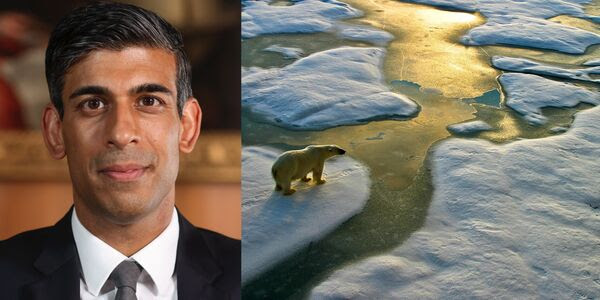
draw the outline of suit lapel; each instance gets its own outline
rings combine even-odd
[[[43,278],[25,287],[23,297],[25,299],[79,299],[79,274],[80,270],[77,252],[71,229],[71,216],[73,208],[53,227],[51,232],[48,236],[41,254],[35,262],[34,267],[42,274]]]
[[[22,299],[36,300],[41,299],[79,299],[80,266],[75,243],[73,237],[71,226],[72,209],[54,226],[45,243],[43,250],[34,264],[35,268],[42,274],[43,278],[24,287]],[[223,292],[215,288],[213,283],[222,273],[221,268],[215,263],[210,244],[206,242],[201,233],[180,214],[178,213],[180,228],[176,264],[178,299],[182,300],[193,299],[223,299],[227,297]]]
[[[225,294],[213,286],[213,282],[217,279],[222,272],[221,268],[215,263],[211,249],[211,245],[208,244],[199,231],[190,224],[182,215],[178,213],[180,229],[177,251],[176,269],[177,279],[178,298],[182,300],[193,299],[222,299],[227,298]]]

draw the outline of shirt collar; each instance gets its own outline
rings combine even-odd
[[[74,238],[82,268],[83,278],[87,286],[90,293],[95,296],[98,296],[104,284],[116,266],[128,258],[124,255],[88,231],[80,222],[74,208],[71,220],[72,229]],[[139,263],[149,275],[160,293],[166,289],[173,275],[175,266],[177,245],[179,236],[179,224],[176,209],[173,209],[172,219],[166,229],[150,243],[129,258]]]

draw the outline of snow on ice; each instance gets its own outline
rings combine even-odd
[[[275,6],[263,1],[247,1],[243,2],[242,15],[242,38],[251,38],[262,34],[283,33],[296,33],[323,32],[333,29],[336,20],[362,16],[362,12],[345,3],[334,0],[321,1],[317,0],[305,0],[296,2],[290,6]]]
[[[552,0],[490,0],[468,1],[432,0],[408,0],[413,2],[446,8],[471,12],[477,11],[487,18],[486,23],[470,30],[466,35],[461,38],[461,42],[466,45],[494,45],[503,44],[515,46],[538,48],[558,51],[573,54],[579,54],[584,53],[586,48],[591,45],[600,43],[600,35],[591,32],[550,21],[546,19],[561,15],[568,15],[598,22],[598,17],[585,15],[582,5],[591,2],[587,0],[574,1]]]
[[[396,299],[408,297],[418,299],[489,299],[501,296],[507,299],[600,299],[600,179],[596,174],[600,168],[600,106],[576,114],[572,127],[565,133],[547,138],[517,141],[502,145],[496,145],[484,140],[450,139],[436,145],[432,158],[434,192],[425,226],[388,254],[375,256],[336,271],[312,290],[311,299]]]
[[[485,24],[470,30],[465,36],[461,37],[461,42],[466,45],[486,45],[501,44],[553,50],[573,54],[580,54],[584,53],[587,47],[591,45],[600,43],[600,35],[577,28],[564,25],[546,20],[522,16],[498,16],[488,19]]]
[[[281,151],[265,147],[249,146],[242,149],[242,186],[243,198],[242,202],[243,224],[242,247],[242,281],[246,282],[283,259],[293,254],[313,241],[317,241],[348,219],[362,210],[369,196],[370,182],[368,169],[358,162],[347,156],[341,156],[328,159],[325,164],[324,172],[327,182],[322,185],[315,185],[312,181],[308,183],[297,181],[293,183],[296,192],[290,196],[283,196],[280,191],[274,191],[274,182],[271,175],[271,166]]]
[[[290,6],[273,6],[265,1],[244,1],[242,16],[242,38],[252,38],[260,35],[282,33],[298,33],[331,32],[344,39],[367,42],[377,46],[386,46],[394,37],[388,32],[364,25],[346,24],[337,21],[344,19],[362,16],[363,12],[345,3],[334,0],[305,0],[303,1],[296,1]]]
[[[532,124],[543,124],[548,120],[542,115],[541,108],[546,107],[573,107],[581,103],[587,103],[595,105],[600,104],[600,92],[596,92],[571,84],[547,79],[538,75],[515,73],[504,73],[498,78],[506,94],[505,99],[505,104],[523,115],[526,120]]]
[[[421,108],[406,96],[392,92],[385,86],[381,67],[386,51],[380,48],[342,47],[312,54],[282,68],[263,69],[256,67],[242,69],[242,106],[263,121],[294,130],[317,130],[344,125],[362,124],[372,120],[393,119],[402,119],[415,116]]]
[[[303,50],[299,48],[287,47],[283,47],[277,44],[275,44],[263,49],[263,51],[271,52],[280,53],[287,59],[295,59],[300,58],[303,54]]]
[[[572,69],[568,69],[556,66],[545,64],[522,58],[518,58],[498,56],[494,56],[492,59],[492,65],[497,68],[508,71],[519,72],[550,76],[584,81],[600,83],[600,79],[594,79],[591,75],[600,75],[600,66],[594,66],[586,68]]]
[[[456,124],[450,125],[446,128],[451,132],[457,134],[469,134],[476,133],[481,131],[485,131],[492,130],[491,126],[485,122],[481,120],[474,120],[476,121],[472,121]]]
[[[593,59],[589,60],[583,63],[584,66],[600,66],[600,59]]]
[[[370,26],[350,25],[339,24],[336,26],[336,30],[339,37],[350,40],[361,41],[368,42],[375,45],[383,47],[387,45],[390,41],[394,39],[394,36],[388,32],[377,29]]]

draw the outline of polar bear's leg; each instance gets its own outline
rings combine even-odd
[[[291,181],[287,181],[287,182],[282,183],[283,194],[285,195],[289,195],[293,194],[296,190],[292,188],[291,187]]]
[[[313,178],[317,183],[318,184],[322,184],[326,182],[322,177],[323,168],[323,164],[321,164],[320,167],[315,168],[312,170],[313,174]]]
[[[308,177],[308,173],[311,173],[309,172],[303,176],[301,179],[302,181],[306,182],[310,181],[310,178]]]
[[[278,184],[276,184],[275,189],[277,191],[282,190],[282,187]]]

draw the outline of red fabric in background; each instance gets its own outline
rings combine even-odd
[[[17,98],[12,88],[7,81],[0,77],[0,129],[25,129],[23,120],[21,107]]]

